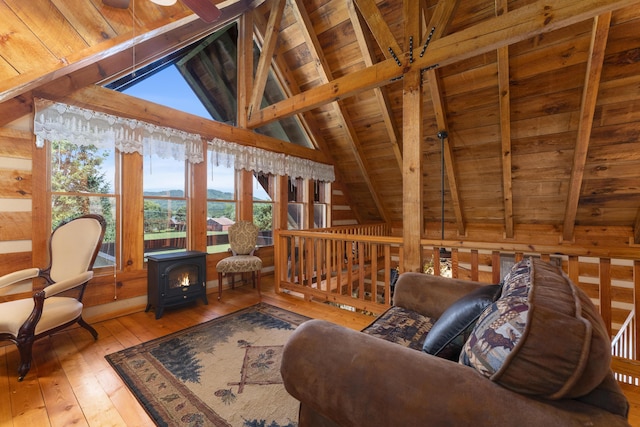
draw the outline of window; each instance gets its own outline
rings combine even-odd
[[[237,193],[236,188],[236,174],[235,170],[224,165],[216,165],[212,157],[215,155],[212,151],[208,151],[207,205],[207,253],[225,252],[229,248],[228,229],[236,220]]]
[[[117,194],[118,158],[114,150],[102,150],[92,146],[82,146],[65,141],[55,141],[49,143],[50,151],[50,161],[51,221],[52,230],[65,221],[89,213],[102,215],[108,224],[105,234],[102,247],[94,264],[94,268],[107,267],[112,267],[117,265],[116,251],[118,244],[116,229],[116,215],[119,198]]]
[[[259,233],[258,246],[268,246],[273,245],[273,200],[275,192],[275,180],[273,175],[260,173],[253,173],[253,180],[254,184],[253,193],[253,221],[259,228]]]
[[[166,252],[174,252],[186,250],[187,245],[187,220],[186,177],[186,160],[164,159],[154,154],[145,154],[143,165],[144,224],[144,251],[145,257],[151,253]]]
[[[289,185],[288,194],[288,229],[304,229],[304,211],[303,194],[304,188],[303,184],[304,182],[302,178],[289,178],[288,181]]]
[[[328,227],[328,194],[330,194],[330,184],[323,182],[317,180],[314,184],[314,202],[313,206],[314,212],[314,228],[324,228]]]

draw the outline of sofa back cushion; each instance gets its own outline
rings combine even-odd
[[[552,399],[573,398],[585,395],[598,386],[609,372],[611,359],[608,332],[597,310],[586,294],[577,287],[559,268],[538,259],[528,258],[515,265],[505,279],[501,297],[483,312],[461,352],[460,362],[467,364],[492,380],[514,391]]]

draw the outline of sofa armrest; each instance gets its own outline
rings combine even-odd
[[[483,377],[471,368],[395,344],[321,320],[311,320],[300,325],[284,347],[281,371],[286,390],[304,405],[305,413],[312,411],[342,426],[359,426],[378,427],[420,425],[456,426],[463,425],[485,426],[574,425],[628,425],[623,418],[594,407],[573,401],[540,401],[510,391]],[[305,426],[305,420],[301,418],[301,427]]]
[[[488,284],[465,280],[448,278],[427,274],[411,272],[407,272],[400,275],[395,286],[393,305],[399,306],[409,310],[417,312],[423,315],[437,319],[447,308],[461,297],[479,287]]]

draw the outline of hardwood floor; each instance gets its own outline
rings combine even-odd
[[[150,426],[154,424],[103,356],[117,351],[232,312],[259,302],[257,292],[250,286],[243,286],[224,292],[222,301],[218,302],[215,294],[210,294],[209,305],[204,306],[201,302],[174,309],[167,309],[161,319],[156,320],[153,312],[140,312],[93,324],[99,334],[99,339],[94,341],[88,332],[79,328],[73,328],[37,342],[34,347],[34,362],[30,372],[22,382],[17,382],[18,353],[14,345],[0,346],[0,427],[79,426]],[[285,295],[276,295],[273,291],[272,279],[268,276],[263,279],[262,301],[292,311],[314,318],[321,318],[358,330],[370,323],[371,317]],[[636,388],[624,387],[632,405],[630,420],[633,426],[640,426],[640,392]]]

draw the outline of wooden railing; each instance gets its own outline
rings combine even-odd
[[[308,231],[276,231],[275,242],[275,284],[277,292],[284,290],[302,295],[306,298],[329,302],[360,310],[380,313],[390,305],[391,285],[391,271],[399,266],[402,256],[402,239],[387,236],[390,230],[383,224],[343,227]]]
[[[402,238],[391,236],[385,224],[298,231],[277,231],[274,239],[275,281],[276,290],[294,293],[309,299],[332,303],[353,309],[379,314],[390,306],[392,270],[404,271]],[[594,250],[567,246],[532,246],[524,244],[500,244],[499,248],[487,242],[445,242],[421,239],[425,272],[431,265],[435,274],[441,274],[440,245],[444,244],[450,255],[446,260],[451,277],[497,284],[511,264],[527,256],[536,256],[559,266],[591,299],[598,307],[612,337],[623,331],[617,340],[624,349],[619,358],[636,358],[639,353],[637,318],[630,315],[634,310],[636,288],[640,287],[640,262],[619,255],[610,258],[606,253],[598,254]]]

